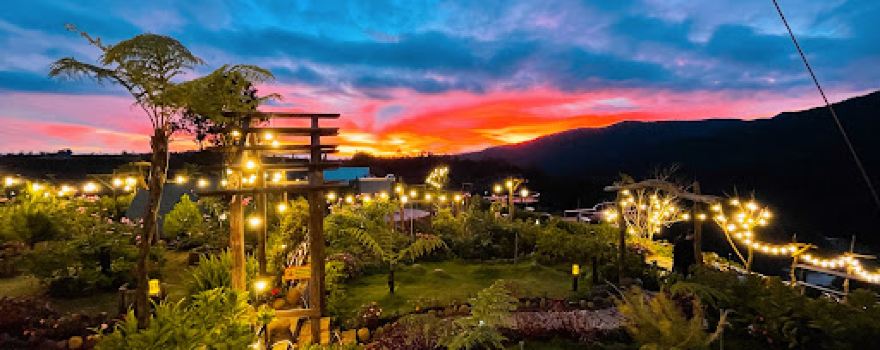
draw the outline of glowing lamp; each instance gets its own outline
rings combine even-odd
[[[113,178],[112,181],[112,186],[116,188],[123,186],[124,183],[122,179],[118,178]]]
[[[577,264],[572,264],[571,272],[573,276],[578,276],[580,273],[579,265]]]
[[[520,192],[520,196],[523,197],[527,197],[529,196],[529,192],[528,189],[522,189]]]
[[[205,188],[209,186],[209,181],[206,179],[199,179],[197,182],[197,186],[200,188]]]
[[[288,208],[286,204],[284,203],[279,203],[276,208],[279,213],[285,213]]]
[[[262,223],[262,219],[260,217],[256,216],[252,216],[248,218],[248,223],[251,228],[258,228],[260,227]]]
[[[160,281],[157,279],[150,279],[148,282],[148,294],[151,296],[155,297],[160,295],[161,293]]]

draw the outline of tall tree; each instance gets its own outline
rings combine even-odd
[[[100,83],[107,82],[122,85],[131,95],[150,120],[153,131],[150,142],[152,152],[148,188],[150,193],[144,215],[143,232],[141,236],[137,269],[136,311],[139,323],[143,328],[149,320],[149,308],[147,290],[149,267],[148,257],[152,242],[156,235],[159,204],[167,175],[169,155],[169,140],[173,133],[185,124],[184,119],[194,109],[215,111],[225,108],[240,108],[243,104],[252,105],[259,104],[262,100],[249,103],[242,102],[239,91],[245,86],[252,89],[253,81],[263,81],[271,79],[271,74],[261,68],[250,66],[224,66],[205,77],[190,81],[184,81],[180,78],[204,62],[178,41],[170,37],[153,34],[144,34],[110,45],[104,44],[101,39],[79,30],[74,25],[67,25],[68,30],[76,32],[101,52],[101,56],[95,64],[80,61],[72,57],[62,58],[52,64],[49,76],[74,78],[83,77],[92,78]],[[228,90],[210,91],[211,82],[221,82]],[[228,80],[229,76],[239,78]]]

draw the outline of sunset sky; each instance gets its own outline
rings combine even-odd
[[[147,31],[176,37],[207,62],[196,71],[201,75],[226,63],[253,63],[272,70],[277,80],[260,88],[261,93],[278,92],[284,97],[266,110],[342,113],[340,143],[344,152],[367,151],[387,155],[423,152],[454,153],[521,141],[574,128],[604,126],[623,120],[686,120],[712,118],[763,118],[783,111],[812,107],[821,102],[769,0],[513,1],[326,1],[57,1],[31,0],[5,4],[0,14],[0,152],[49,151],[68,147],[79,153],[148,150],[149,122],[120,87],[87,81],[52,80],[46,76],[51,62],[65,56],[95,61],[98,52],[63,26],[69,22],[111,44]],[[878,89],[880,76],[880,0],[780,0],[818,75],[836,100]],[[175,149],[196,148],[190,136],[176,135]]]

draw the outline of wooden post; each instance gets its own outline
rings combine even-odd
[[[323,191],[319,190],[311,190],[309,194],[309,235],[311,275],[309,283],[310,293],[310,307],[313,311],[311,315],[311,329],[313,342],[319,345],[321,332],[320,320],[324,313],[324,280],[325,270],[323,224],[324,214]],[[314,132],[311,136],[311,143],[310,162],[312,166],[309,171],[309,185],[320,185],[324,183],[323,171],[318,166],[322,159],[322,154],[320,148],[320,135]],[[318,117],[311,117],[311,128],[318,129]]]
[[[232,262],[231,274],[232,280],[232,289],[238,291],[247,291],[246,280],[246,267],[244,243],[244,223],[242,201],[242,195],[232,195],[230,205],[230,236],[229,243]]]
[[[702,254],[702,221],[699,217],[702,203],[698,201],[693,201],[691,217],[694,223],[693,242],[694,246],[695,262],[698,265],[702,265],[703,261]],[[693,193],[700,196],[700,184],[696,180],[693,184]]]
[[[268,195],[264,192],[260,192],[255,195],[256,214],[262,221],[255,233],[257,237],[257,247],[256,256],[258,263],[260,275],[267,275],[267,259],[266,254],[268,218],[267,217],[267,207]],[[265,173],[262,167],[260,155],[258,151],[254,151],[251,156],[258,162],[257,175],[257,181],[256,188],[261,190],[266,188],[265,179]],[[253,140],[256,144],[256,135]]]

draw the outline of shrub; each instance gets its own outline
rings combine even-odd
[[[703,310],[698,298],[694,299],[691,308],[691,315],[687,315],[666,293],[658,293],[654,295],[648,295],[638,288],[633,288],[623,293],[615,300],[619,310],[626,320],[625,325],[626,330],[641,347],[646,350],[677,349],[683,350],[692,349],[705,349],[721,335],[726,317],[726,313],[722,313],[715,331],[710,334],[703,329]]]
[[[218,255],[204,255],[200,256],[198,265],[189,269],[189,275],[185,283],[187,289],[190,294],[195,294],[219,288],[231,288],[232,282],[231,272],[232,262],[231,252],[225,251]],[[247,285],[249,286],[252,278],[258,274],[258,263],[254,257],[247,257],[246,264]]]
[[[165,215],[163,219],[163,233],[166,238],[178,238],[192,236],[198,236],[206,234],[207,229],[205,221],[199,208],[195,203],[191,201],[189,196],[184,194],[170,212]]]
[[[104,223],[93,228],[92,234],[79,236],[72,240],[51,242],[43,249],[28,252],[24,259],[31,272],[49,286],[49,295],[57,297],[74,297],[88,295],[96,291],[107,291],[112,290],[126,283],[134,283],[131,272],[134,268],[137,254],[135,246],[129,243],[129,239],[116,233],[114,229],[118,224]],[[157,263],[161,265],[161,250],[155,249],[151,258]]]
[[[256,314],[248,307],[246,294],[235,292],[225,288],[219,288],[201,292],[195,295],[188,301],[162,302],[156,306],[155,313],[146,329],[139,329],[134,313],[130,311],[123,322],[117,325],[112,333],[106,335],[98,344],[97,349],[195,349],[199,348],[216,349],[245,349],[256,341],[256,334],[251,329],[251,324],[256,321]]]

